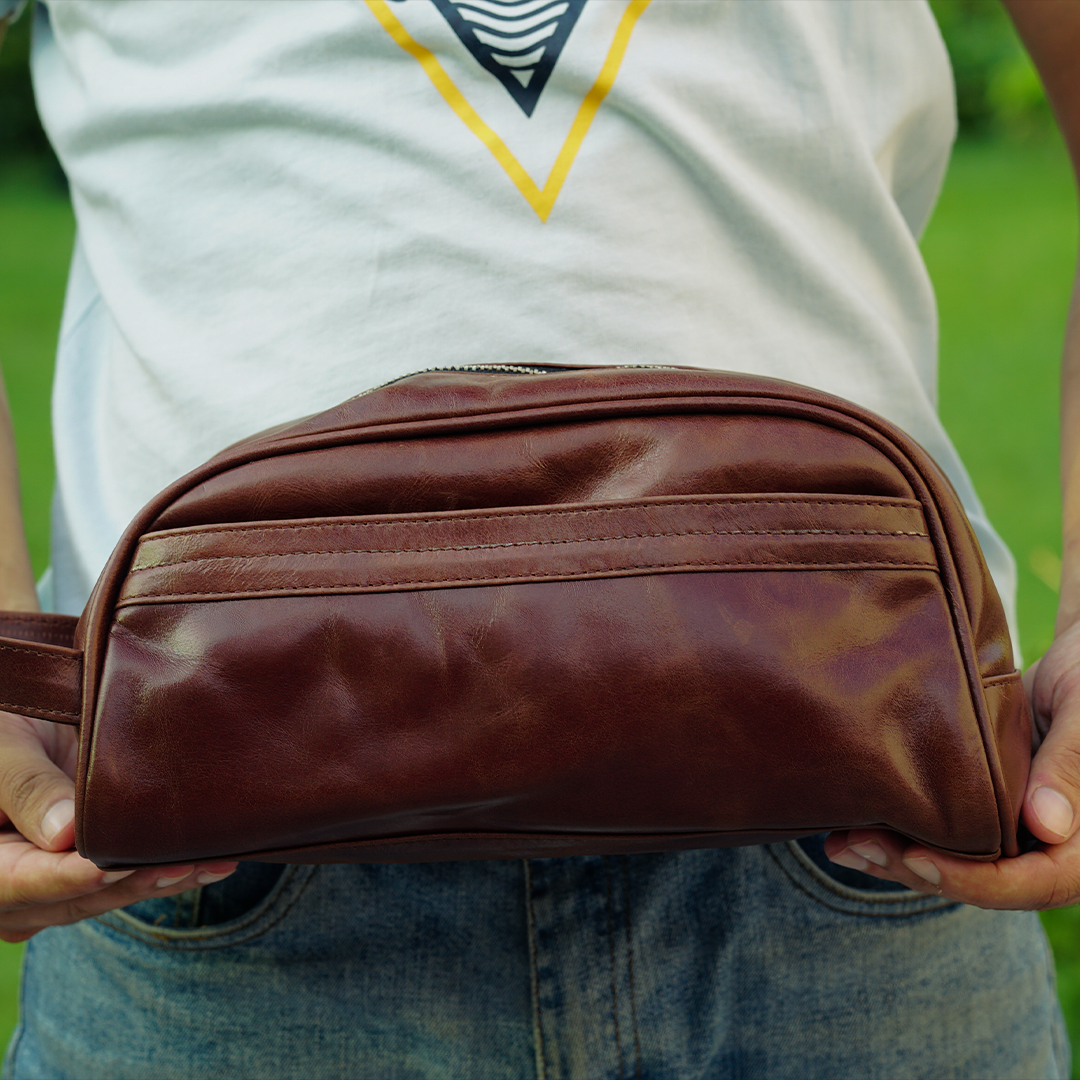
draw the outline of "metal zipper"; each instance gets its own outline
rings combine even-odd
[[[475,373],[543,375],[582,370],[582,367],[555,366],[534,366],[499,364],[477,364],[475,365],[443,366],[429,368],[407,373],[385,382],[353,396],[349,401],[355,400],[403,380],[421,374],[443,372],[468,372]],[[603,367],[657,370],[674,370],[674,365],[644,364],[618,364],[616,365],[598,365]]]

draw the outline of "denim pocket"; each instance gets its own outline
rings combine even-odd
[[[831,863],[824,854],[824,834],[799,841],[767,845],[766,849],[792,883],[803,893],[823,906],[843,913],[874,917],[905,917],[925,914],[957,906],[955,902],[943,897],[911,890],[900,884],[881,880]]]
[[[98,922],[126,935],[161,947],[175,949],[209,949],[247,942],[265,932],[285,917],[313,876],[317,867],[248,862],[242,862],[234,873],[222,881],[171,896],[150,898],[99,917]]]

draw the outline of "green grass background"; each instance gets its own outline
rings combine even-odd
[[[961,144],[956,151],[942,197],[923,246],[939,296],[942,352],[940,390],[942,413],[992,518],[1016,554],[1020,575],[1020,622],[1025,654],[1030,663],[1050,643],[1056,602],[1055,572],[1060,552],[1057,471],[1057,369],[1076,249],[1077,217],[1066,155],[1059,141],[1048,140],[1030,145],[1004,141]],[[53,465],[49,437],[48,396],[74,221],[65,197],[48,178],[24,174],[0,181],[0,355],[14,416],[23,476],[23,500],[33,560],[38,573],[45,567]],[[1060,990],[1073,1035],[1080,1041],[1080,907],[1043,915],[1057,958]],[[21,946],[0,945],[0,1041],[15,1023]]]
[[[942,416],[969,468],[988,513],[1016,556],[1019,574],[1019,617],[1022,647],[1027,664],[1040,656],[1051,642],[1057,601],[1055,573],[1060,567],[1057,381],[1063,334],[1077,252],[1077,206],[1067,155],[1060,141],[1053,139],[1033,145],[1001,142],[959,144],[942,195],[922,245],[937,292],[941,323],[940,403]],[[1058,986],[1070,1032],[1080,1059],[1080,906],[1042,914],[1057,960]],[[1080,1060],[1074,1060],[1073,1077],[1080,1077]]]

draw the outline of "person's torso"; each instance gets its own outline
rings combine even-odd
[[[325,0],[253,4],[244,0],[65,0],[40,13],[34,63],[40,111],[70,179],[80,233],[62,333],[56,399],[59,485],[56,562],[59,606],[76,610],[124,524],[165,483],[231,442],[415,369],[491,361],[688,364],[777,375],[839,393],[887,415],[922,441],[957,481],[990,548],[973,493],[935,414],[936,323],[933,296],[916,244],[941,182],[955,127],[948,61],[929,10],[920,0]],[[1007,578],[1007,554],[994,550],[995,569]]]

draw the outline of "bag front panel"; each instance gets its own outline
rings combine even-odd
[[[80,850],[109,866],[292,849],[291,860],[332,858],[336,842],[342,859],[512,857],[749,842],[859,824],[886,824],[932,845],[985,859],[1014,844],[991,738],[1004,730],[1011,755],[1027,714],[1009,688],[989,691],[990,719],[977,717],[971,695],[1012,670],[1006,633],[975,544],[934,465],[898,432],[812,390],[715,373],[612,371],[533,376],[423,375],[365,396],[206,467],[149,506],[119,548],[92,604],[85,697],[94,714],[84,731],[79,780]],[[618,529],[521,534],[508,520],[559,511],[567,502],[594,507],[593,524],[634,503]],[[481,418],[505,406],[552,405],[542,421]],[[672,526],[663,503],[693,503],[699,518]],[[412,426],[396,435],[363,428],[384,413]],[[463,517],[480,509],[492,520],[474,537],[460,535]],[[614,400],[702,392],[691,404]],[[558,393],[595,411],[569,424]],[[1008,761],[1004,772],[1012,795],[1026,764]],[[738,404],[788,389],[791,401]]]
[[[742,529],[699,528],[671,536],[655,525],[595,542],[616,569],[569,580],[541,580],[537,567],[587,539],[567,536],[515,551],[510,580],[467,586],[468,579],[307,595],[250,595],[250,582],[225,559],[219,575],[236,586],[231,598],[163,594],[161,585],[121,607],[111,634],[97,718],[94,759],[86,779],[83,844],[95,860],[117,865],[401,837],[472,833],[474,858],[506,854],[505,834],[562,834],[602,850],[628,835],[652,850],[686,845],[686,834],[714,834],[704,844],[885,823],[937,846],[985,856],[998,849],[1000,834],[981,738],[931,548],[917,527],[918,510],[909,505],[820,498],[760,501],[761,529],[750,529],[753,500],[735,501]],[[695,544],[698,565],[624,575],[618,568],[629,547],[645,563]],[[450,520],[417,526],[416,557],[440,566],[430,533],[463,528],[469,516],[449,515]],[[605,517],[610,507],[592,517],[579,508],[557,522],[563,531]],[[489,543],[466,555],[482,562],[506,550]],[[534,580],[521,581],[522,559],[532,559]],[[725,560],[725,547],[740,550],[746,561]]]

